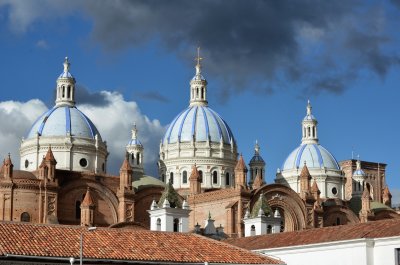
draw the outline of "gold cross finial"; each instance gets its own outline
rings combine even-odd
[[[198,47],[197,50],[197,58],[194,59],[197,61],[197,65],[200,65],[200,61],[204,58],[200,57],[200,47]]]

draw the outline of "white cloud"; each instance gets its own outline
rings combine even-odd
[[[104,106],[88,105],[82,105],[77,107],[82,111],[91,119],[98,129],[103,139],[107,141],[108,149],[110,156],[108,162],[108,170],[112,172],[118,172],[119,168],[122,163],[125,153],[125,147],[131,138],[131,130],[135,121],[139,132],[138,137],[145,149],[144,156],[145,170],[147,174],[157,177],[156,163],[158,159],[159,143],[164,133],[165,129],[158,120],[150,120],[146,115],[142,114],[136,102],[130,101],[125,101],[123,97],[120,93],[114,92],[102,91],[101,94],[109,103]]]
[[[0,126],[0,152],[1,158],[5,157],[7,153],[11,153],[12,158],[15,168],[19,168],[19,148],[21,139],[25,136],[33,123],[47,108],[43,102],[37,99],[34,99],[27,102],[8,101],[0,102],[0,119],[2,122]]]
[[[134,122],[136,122],[139,133],[139,138],[145,149],[145,155],[144,159],[146,175],[147,174],[157,177],[156,163],[158,158],[159,142],[163,135],[165,129],[157,119],[150,120],[146,115],[142,114],[136,102],[130,101],[126,101],[121,94],[114,92],[102,91],[101,94],[109,103],[103,106],[83,105],[78,106],[80,110],[86,114],[91,119],[98,129],[103,139],[107,141],[108,149],[110,155],[108,159],[108,171],[113,174],[117,174],[122,163],[125,153],[125,147],[131,137],[131,130]],[[31,126],[38,117],[48,109],[43,102],[37,99],[26,102],[20,102],[12,101],[0,102],[0,119],[2,123],[0,126],[0,154],[3,159],[10,152],[15,168],[19,169],[19,149],[21,138],[26,135]]]

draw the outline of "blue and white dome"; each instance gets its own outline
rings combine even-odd
[[[36,137],[37,132],[41,136],[66,136],[68,135],[85,138],[95,139],[95,136],[98,135],[100,141],[101,139],[100,134],[95,126],[89,118],[74,106],[56,106],[46,112],[34,123],[27,136],[28,139]]]
[[[282,166],[282,170],[288,170],[301,168],[305,161],[308,168],[325,168],[329,169],[340,170],[339,164],[330,152],[319,144],[302,144],[292,152],[290,154],[286,159]]]
[[[194,141],[207,141],[208,139],[213,142],[221,142],[221,138],[224,143],[229,144],[232,140],[234,143],[234,137],[228,125],[221,117],[221,116],[206,105],[193,105],[182,112],[174,119],[167,130],[163,139],[163,143],[167,144],[179,142],[191,142],[194,136]]]

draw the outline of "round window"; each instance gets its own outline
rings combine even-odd
[[[26,158],[25,163],[25,168],[28,168],[29,164],[29,162]]]
[[[337,195],[338,191],[336,187],[333,187],[332,189],[332,193],[335,195]]]
[[[81,167],[85,167],[83,168],[87,167],[88,163],[87,159],[83,158],[81,159],[80,159],[79,163]]]

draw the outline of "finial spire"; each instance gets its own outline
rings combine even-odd
[[[255,145],[255,154],[259,154],[260,148],[259,143],[258,145],[258,140],[256,140]]]
[[[197,50],[197,57],[194,59],[197,61],[196,68],[196,76],[201,74],[201,60],[204,58],[200,57],[200,47],[198,47]]]
[[[65,57],[64,64],[63,62],[64,68],[64,73],[68,73],[69,71],[70,64],[68,60],[68,57]]]
[[[132,131],[131,129],[132,134],[132,138],[133,140],[137,139],[137,131],[138,131],[136,126],[136,122],[134,122],[133,127]]]
[[[360,155],[357,155],[356,168],[356,170],[361,170],[361,168]]]
[[[308,98],[307,109],[307,115],[311,115],[312,107],[310,103],[310,101]]]

